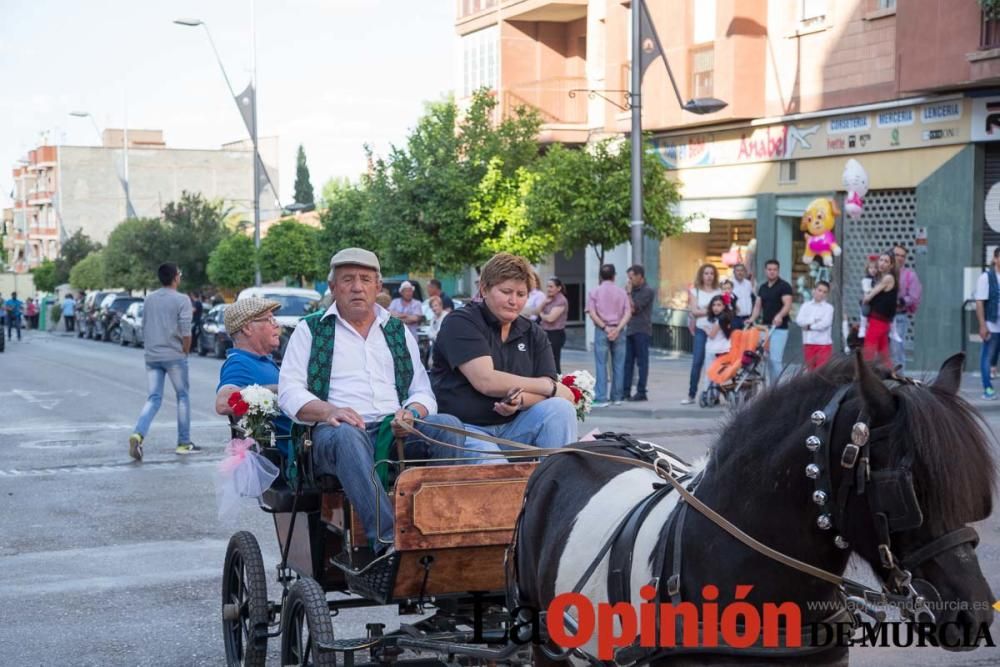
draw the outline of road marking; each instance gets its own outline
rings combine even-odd
[[[98,432],[110,430],[130,430],[134,428],[134,422],[124,423],[97,423],[89,425],[75,423],[73,424],[53,425],[45,421],[44,423],[23,423],[19,425],[0,427],[0,435],[7,435],[27,433],[32,435],[42,430],[47,434]],[[195,421],[191,423],[191,429],[215,429],[229,431],[228,425],[221,417],[215,420]]]
[[[34,477],[64,474],[76,474],[109,473],[124,471],[137,471],[150,468],[201,467],[214,465],[223,457],[200,457],[196,460],[145,460],[140,464],[132,461],[103,464],[59,466],[55,467],[0,470],[0,477]]]

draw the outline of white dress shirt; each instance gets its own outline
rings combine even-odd
[[[811,300],[802,304],[795,319],[796,323],[803,328],[803,343],[814,345],[832,345],[832,327],[834,316],[834,306],[827,301],[819,302]],[[808,331],[803,327],[809,326]]]
[[[328,402],[338,407],[355,409],[366,422],[376,421],[387,415],[394,413],[402,407],[397,396],[392,356],[381,328],[391,317],[387,310],[375,304],[376,320],[369,330],[368,337],[364,339],[353,326],[341,318],[334,302],[322,317],[336,317],[336,330]],[[300,321],[289,341],[282,361],[279,379],[278,403],[283,412],[294,419],[302,408],[312,400],[321,400],[307,389],[307,371],[313,337],[306,322]],[[421,363],[417,341],[404,326],[406,342],[413,365],[414,373],[405,404],[420,403],[432,414],[436,413],[437,405],[426,370]]]
[[[753,286],[752,281],[748,279],[741,281],[733,278],[733,293],[736,297],[736,315],[740,317],[750,317],[753,307]]]

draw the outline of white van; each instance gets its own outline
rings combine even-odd
[[[243,290],[239,293],[238,300],[250,297],[256,297],[268,299],[281,303],[282,307],[275,313],[276,319],[283,328],[293,329],[301,318],[310,312],[313,305],[321,299],[321,295],[316,290],[304,288],[261,286],[263,287],[251,287]]]

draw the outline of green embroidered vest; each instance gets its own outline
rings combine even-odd
[[[307,324],[312,335],[312,342],[307,371],[307,389],[320,400],[328,400],[334,348],[336,325],[336,316],[322,318],[326,311],[320,311],[303,318]],[[405,404],[414,373],[413,362],[406,344],[405,325],[397,318],[391,318],[381,327],[393,361],[396,393],[401,407]]]

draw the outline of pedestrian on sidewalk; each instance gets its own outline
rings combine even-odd
[[[830,289],[828,281],[819,280],[812,292],[812,300],[803,304],[794,321],[803,329],[803,340],[804,366],[812,371],[825,364],[831,356],[833,348],[832,333],[832,327],[834,316],[834,308],[827,300]]]
[[[768,381],[771,386],[777,383],[783,369],[783,356],[788,334],[788,316],[792,305],[793,295],[791,285],[780,277],[780,263],[775,259],[769,259],[765,264],[765,282],[759,286],[756,300],[749,322],[755,322],[758,316],[762,316],[763,324],[773,328],[769,340],[768,363]]]
[[[651,315],[656,292],[646,282],[643,265],[635,264],[628,269],[627,275],[630,286],[631,318],[628,322],[627,329],[624,387],[625,401],[647,401],[647,387],[649,363],[649,350],[652,332]],[[636,394],[632,395],[632,385],[633,371],[638,365],[638,376]]]
[[[705,356],[709,363],[709,368],[718,357],[727,355],[731,347],[730,338],[733,327],[733,310],[725,301],[723,294],[712,297],[707,308],[708,313],[704,324],[699,325],[706,333]],[[707,380],[708,388],[704,393],[700,403],[701,407],[711,407],[719,404],[720,387],[712,381]]]
[[[905,368],[906,355],[905,350],[905,342],[912,320],[915,316],[920,305],[922,293],[922,288],[918,275],[914,269],[905,266],[908,256],[908,248],[898,243],[893,249],[895,263],[899,273],[899,282],[898,305],[894,321],[894,329],[890,342],[890,347],[893,365]]]
[[[568,301],[565,295],[565,286],[558,277],[550,277],[546,284],[546,299],[543,303],[539,317],[541,327],[545,332],[551,344],[557,373],[561,375],[561,353],[566,341],[566,335],[565,331],[568,314]]]
[[[896,314],[899,279],[898,269],[895,265],[892,252],[885,252],[879,255],[878,264],[879,275],[871,290],[864,297],[861,303],[869,305],[868,325],[863,350],[865,358],[870,361],[874,360],[889,368],[893,366],[889,350],[889,340],[891,328]]]
[[[143,457],[143,442],[162,401],[165,378],[169,378],[176,394],[177,406],[177,445],[175,453],[181,455],[200,453],[202,449],[191,442],[188,363],[187,357],[191,348],[192,304],[190,299],[177,291],[183,274],[176,264],[167,262],[158,267],[158,279],[163,287],[146,296],[143,314],[144,353],[148,393],[148,397],[140,415],[133,434],[129,437],[129,454],[139,462]]]
[[[39,307],[35,298],[29,297],[26,303],[25,310],[25,317],[28,329],[37,330],[38,328],[39,314]]]
[[[693,337],[692,365],[690,373],[688,397],[680,402],[686,406],[695,402],[705,360],[707,337],[706,326],[708,322],[708,307],[713,297],[722,294],[719,288],[717,268],[710,264],[704,264],[698,270],[694,283],[688,294],[689,318],[689,330]]]
[[[600,285],[588,294],[587,310],[595,326],[594,346],[596,375],[595,400],[592,407],[604,407],[608,405],[608,384],[607,357],[610,352],[612,368],[610,400],[612,405],[620,405],[623,401],[625,389],[625,339],[622,335],[632,315],[629,298],[625,290],[615,284],[616,269],[613,264],[605,264],[599,270]]]
[[[993,387],[990,375],[990,361],[1000,344],[1000,246],[994,250],[992,267],[981,274],[978,280],[974,297],[976,301],[976,313],[979,324],[979,331],[982,342],[980,358],[980,369],[984,400],[997,400],[997,394]]]
[[[740,263],[733,266],[733,294],[735,298],[735,313],[733,319],[733,328],[742,328],[752,314],[755,298],[753,282],[748,276],[747,268],[744,264]]]
[[[22,319],[24,303],[17,298],[17,292],[11,292],[11,298],[4,302],[4,308],[6,315],[7,338],[9,342],[12,338],[12,330],[16,329],[18,342],[21,338]]]
[[[76,302],[71,294],[66,294],[62,303],[62,313],[65,329],[68,333],[74,331],[75,322]]]

